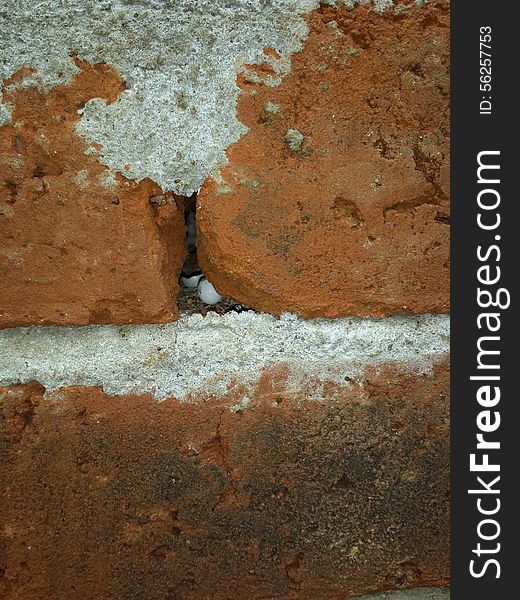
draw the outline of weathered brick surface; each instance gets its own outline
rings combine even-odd
[[[96,3],[39,3],[38,12],[12,1],[6,14],[12,55],[1,48],[0,169],[0,328],[38,324],[161,323],[177,319],[178,276],[186,252],[183,199],[163,190],[189,194],[212,172],[198,197],[198,257],[206,276],[222,294],[260,311],[329,317],[448,312],[449,222],[448,0],[384,3],[307,2],[186,2],[163,7],[144,0],[103,9]],[[199,316],[158,327],[33,328],[1,331],[0,400],[0,597],[9,600],[255,600],[339,600],[377,591],[447,585],[449,576],[449,477],[447,319],[439,316],[304,321],[287,314],[280,319],[251,312],[204,319]],[[42,18],[42,37],[29,36]],[[237,67],[241,92],[235,115]],[[242,67],[244,62],[263,60],[266,64]]]
[[[433,0],[420,7],[409,1],[378,14],[371,3],[351,9],[326,5],[306,16],[310,31],[303,51],[292,56],[291,71],[280,78],[280,86],[263,85],[279,55],[266,48],[266,64],[238,76],[242,92],[237,118],[250,129],[228,152],[229,163],[205,185],[199,199],[199,257],[206,274],[220,292],[252,308],[277,314],[288,310],[305,316],[376,315],[448,311],[449,228],[448,175],[448,1]],[[93,65],[74,59],[82,71],[71,82],[46,90],[30,86],[24,78],[32,70],[30,64],[2,84],[2,100],[12,106],[12,121],[0,128],[0,277],[0,327],[41,323],[160,322],[176,319],[177,278],[185,249],[182,216],[170,195],[166,204],[150,205],[149,198],[162,194],[159,186],[147,179],[138,184],[108,171],[74,128],[80,116],[77,111],[94,97],[112,104],[125,88],[121,77],[106,64]],[[127,165],[129,175],[136,165]]]
[[[107,396],[97,388],[65,388],[47,393],[38,383],[1,390],[1,564],[0,595],[7,600],[141,599],[146,600],[284,598],[306,600],[331,600],[379,590],[446,584],[448,576],[448,368],[446,363],[437,365],[431,375],[408,374],[395,367],[368,368],[363,377],[345,388],[323,383],[322,400],[308,401],[308,389],[286,386],[284,367],[265,372],[254,390],[241,390],[239,385],[225,397],[184,404],[171,399],[158,404],[149,396]],[[246,391],[252,396],[250,404],[237,412],[231,411]]]
[[[239,118],[250,130],[227,151],[229,162],[214,179],[205,184],[199,198],[199,258],[206,274],[220,292],[254,308],[274,313],[290,311],[306,316],[381,315],[402,312],[447,312],[449,304],[449,73],[449,3],[445,0],[432,0],[420,8],[411,2],[378,15],[371,3],[351,9],[325,6],[307,16],[310,32],[302,52],[293,55],[291,71],[278,87],[257,83],[271,74],[267,67],[240,78],[243,91],[238,108]]]
[[[115,176],[100,163],[95,153],[85,154],[88,145],[74,130],[81,109],[90,98],[101,98],[108,102],[113,102],[124,87],[118,75],[106,65],[92,65],[76,60],[81,71],[70,84],[59,86],[46,93],[40,88],[16,85],[24,74],[23,70],[4,84],[4,100],[13,104],[12,120],[0,130],[0,327],[35,324],[164,322],[177,317],[176,296],[178,289],[177,277],[185,254],[183,212],[178,209],[171,194],[162,197],[160,203],[150,204],[149,199],[161,194],[160,187],[147,179],[138,184],[119,175]]]

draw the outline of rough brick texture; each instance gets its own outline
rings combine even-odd
[[[10,600],[344,600],[365,594],[434,587],[414,600],[440,600],[449,581],[449,318],[449,262],[449,0],[198,0],[105,2],[8,0],[0,15],[0,374],[0,599]],[[184,262],[190,273],[201,270],[225,298],[212,313],[178,317],[178,278]],[[195,287],[180,297],[182,313],[200,310]],[[192,193],[202,185],[194,215]],[[71,327],[20,327],[53,324]]]
[[[343,387],[323,383],[322,400],[307,401],[308,388],[287,388],[283,365],[264,372],[247,407],[234,413],[229,407],[238,404],[244,391],[238,386],[226,397],[181,404],[172,398],[157,404],[150,396],[107,396],[97,388],[65,388],[47,393],[38,383],[1,390],[1,518],[2,526],[0,595],[7,600],[181,599],[202,600],[271,598],[329,600],[380,590],[446,584],[448,577],[448,367],[439,363],[431,375],[407,374],[397,367],[368,368],[363,379]]]
[[[108,171],[88,149],[88,144],[74,130],[79,111],[88,99],[99,97],[111,103],[124,87],[118,75],[106,65],[92,65],[76,60],[81,71],[70,84],[59,86],[47,92],[35,87],[26,88],[15,84],[26,72],[22,71],[4,84],[4,98],[13,104],[12,121],[0,128],[0,301],[0,327],[37,324],[163,322],[177,318],[178,274],[185,254],[183,210],[178,209],[171,194],[162,195],[159,186],[147,179],[138,184]]]
[[[272,74],[268,67],[253,69],[239,79],[243,91],[238,108],[239,118],[250,130],[227,151],[229,163],[204,186],[199,198],[199,257],[204,271],[219,291],[253,308],[277,314],[286,310],[306,316],[381,315],[394,313],[447,312],[449,304],[449,69],[449,2],[432,0],[422,7],[411,4],[379,14],[371,3],[352,10],[324,6],[307,17],[310,33],[302,51],[292,56],[291,71],[277,88],[262,83]]]

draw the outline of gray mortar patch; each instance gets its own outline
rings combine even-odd
[[[108,105],[100,99],[92,99],[85,106],[76,130],[89,141],[102,145],[98,159],[110,169],[138,182],[148,177],[165,189],[187,196],[198,190],[206,178],[226,162],[225,150],[247,130],[237,119],[237,73],[247,64],[271,63],[276,75],[265,82],[275,86],[290,69],[290,55],[301,49],[309,31],[302,15],[319,7],[319,0],[39,0],[0,0],[0,82],[9,78],[24,65],[37,70],[15,85],[20,87],[41,86],[44,90],[67,82],[79,71],[71,56],[72,52],[90,63],[104,62],[114,68],[126,82],[127,88],[116,101]],[[0,103],[0,125],[10,120],[10,107]],[[329,0],[330,4],[351,6],[372,0]],[[392,0],[373,0],[376,11],[383,11],[392,4]],[[280,59],[264,55],[264,48],[275,49]]]
[[[36,68],[37,76],[31,75],[16,86],[40,85],[45,89],[68,82],[78,70],[70,55],[75,52],[79,58],[94,63],[104,62],[114,68],[126,82],[127,88],[116,101],[108,105],[100,99],[93,99],[86,104],[76,130],[89,140],[101,144],[100,161],[111,169],[137,181],[149,177],[164,189],[187,195],[198,189],[211,171],[225,162],[225,149],[247,130],[235,117],[239,90],[236,84],[237,71],[247,64],[272,62],[275,72],[287,70],[290,54],[300,50],[308,32],[302,14],[318,7],[318,0],[44,0],[0,0],[0,81],[8,78],[24,65]],[[264,48],[273,48],[282,57],[278,60],[265,55]],[[0,124],[9,118],[9,109],[4,105],[0,111]]]
[[[0,128],[3,124],[4,125],[9,123],[11,119],[11,108],[10,106],[6,104],[0,103]]]
[[[337,8],[341,6],[345,6],[349,9],[353,9],[357,5],[364,5],[369,4],[373,1],[376,12],[382,12],[389,8],[394,4],[394,0],[321,0],[321,3],[327,5]]]
[[[346,318],[331,320],[321,319],[305,320],[287,314],[278,319],[267,314],[237,313],[184,316],[176,322],[163,325],[154,325],[14,328],[0,331],[0,386],[37,380],[49,390],[72,385],[101,386],[107,394],[152,393],[158,401],[172,396],[182,401],[195,401],[199,397],[222,396],[235,385],[245,385],[252,390],[265,368],[287,363],[290,373],[286,390],[308,388],[308,398],[318,400],[323,397],[322,388],[329,381],[343,386],[364,384],[363,375],[367,367],[393,363],[398,370],[426,373],[449,352],[449,317],[441,315],[371,319]]]
[[[365,596],[361,597],[353,598],[351,600],[450,600],[450,589],[430,588],[418,588],[409,590],[387,592],[379,594]]]

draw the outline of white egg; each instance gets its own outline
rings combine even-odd
[[[222,298],[215,289],[213,285],[206,279],[202,278],[199,283],[197,289],[199,298],[206,304],[210,305],[215,304],[221,300]]]
[[[203,276],[201,275],[203,274],[196,274],[198,275],[185,276],[181,276],[181,282],[184,286],[184,287],[192,289],[196,288],[199,283],[199,282]]]

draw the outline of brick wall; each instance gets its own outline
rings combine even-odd
[[[413,588],[394,599],[439,600],[449,582],[449,7],[447,0],[226,2],[203,0],[53,3],[6,0],[0,19],[0,81],[0,448],[0,592],[5,599],[274,599],[329,600]],[[214,287],[218,298],[185,286],[200,271]]]

